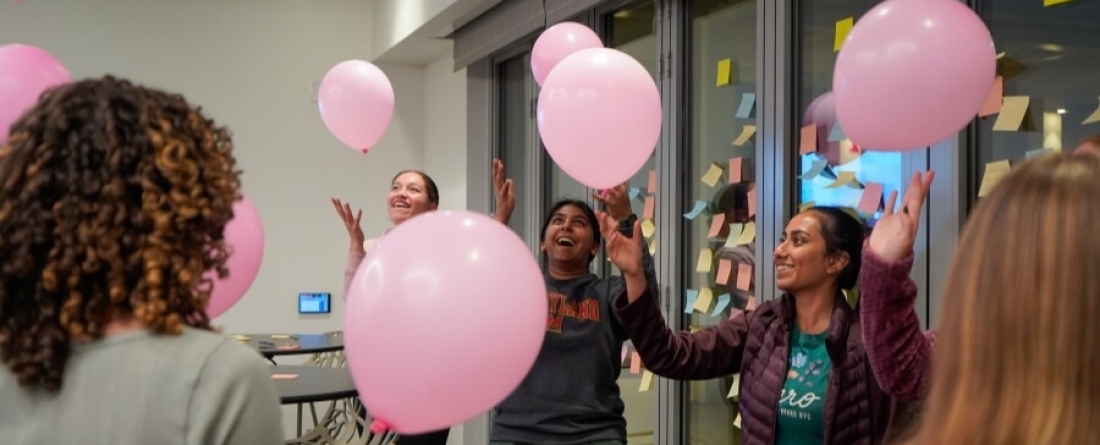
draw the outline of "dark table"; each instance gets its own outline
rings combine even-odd
[[[269,334],[236,334],[229,336],[256,350],[269,359],[275,356],[284,355],[309,354],[342,350],[344,346],[342,337],[322,334],[291,334],[287,335]]]
[[[333,368],[302,366],[271,366],[270,369],[274,383],[283,404],[298,404],[343,399],[357,396],[358,392],[347,368]],[[293,375],[297,377],[288,378]]]

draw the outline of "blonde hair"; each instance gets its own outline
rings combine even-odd
[[[922,427],[911,444],[959,445],[1074,444],[1095,443],[1100,437],[1100,344],[1100,190],[1100,157],[1053,154],[1030,160],[1012,171],[975,209],[963,233],[948,282],[940,322],[931,388]]]

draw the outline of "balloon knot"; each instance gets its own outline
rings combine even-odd
[[[369,150],[369,148],[364,148],[360,151],[364,154],[368,154]]]
[[[389,430],[389,426],[386,422],[379,420],[374,420],[371,424],[370,429],[372,433],[377,434],[382,434]]]

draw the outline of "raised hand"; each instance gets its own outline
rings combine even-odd
[[[496,199],[496,210],[494,216],[495,219],[503,224],[507,225],[514,210],[515,204],[513,181],[506,177],[504,165],[499,159],[495,159],[492,168],[492,179],[493,187]]]
[[[913,246],[920,223],[920,213],[928,193],[929,188],[934,178],[934,172],[929,171],[924,173],[916,172],[913,176],[907,188],[899,209],[895,209],[895,203],[897,196],[897,191],[892,192],[886,201],[883,216],[876,224],[870,237],[869,243],[871,251],[883,259],[894,261],[903,259],[912,252]]]
[[[597,191],[592,193],[593,198],[601,203],[605,206],[605,210],[617,221],[621,221],[625,219],[633,212],[626,183],[601,192]]]
[[[596,211],[605,245],[605,251],[608,258],[624,275],[637,275],[642,273],[643,268],[642,259],[643,240],[638,221],[634,221],[633,236],[628,238],[619,231],[619,222],[606,212]]]
[[[360,224],[363,210],[358,209],[354,214],[349,204],[333,197],[331,200],[348,233],[350,240],[350,248],[353,252],[357,252],[361,253],[365,252],[364,248],[365,236]]]

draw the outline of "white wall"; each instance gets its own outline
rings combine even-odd
[[[44,48],[64,62],[76,78],[112,74],[181,93],[234,133],[237,158],[244,172],[243,189],[256,205],[264,223],[267,240],[263,266],[253,287],[239,304],[215,322],[227,332],[321,332],[341,329],[343,306],[340,302],[347,237],[328,200],[336,196],[364,208],[364,229],[370,236],[388,228],[384,201],[392,175],[403,169],[425,169],[439,182],[445,208],[465,208],[465,72],[451,73],[450,52],[427,67],[382,65],[394,86],[397,103],[395,120],[379,144],[367,156],[345,148],[328,133],[319,116],[312,86],[336,63],[351,58],[370,59],[372,2],[365,0],[294,1],[286,0],[50,0],[0,3],[0,44],[23,43]],[[333,292],[335,304],[331,315],[303,316],[296,313],[296,295],[302,291]]]

